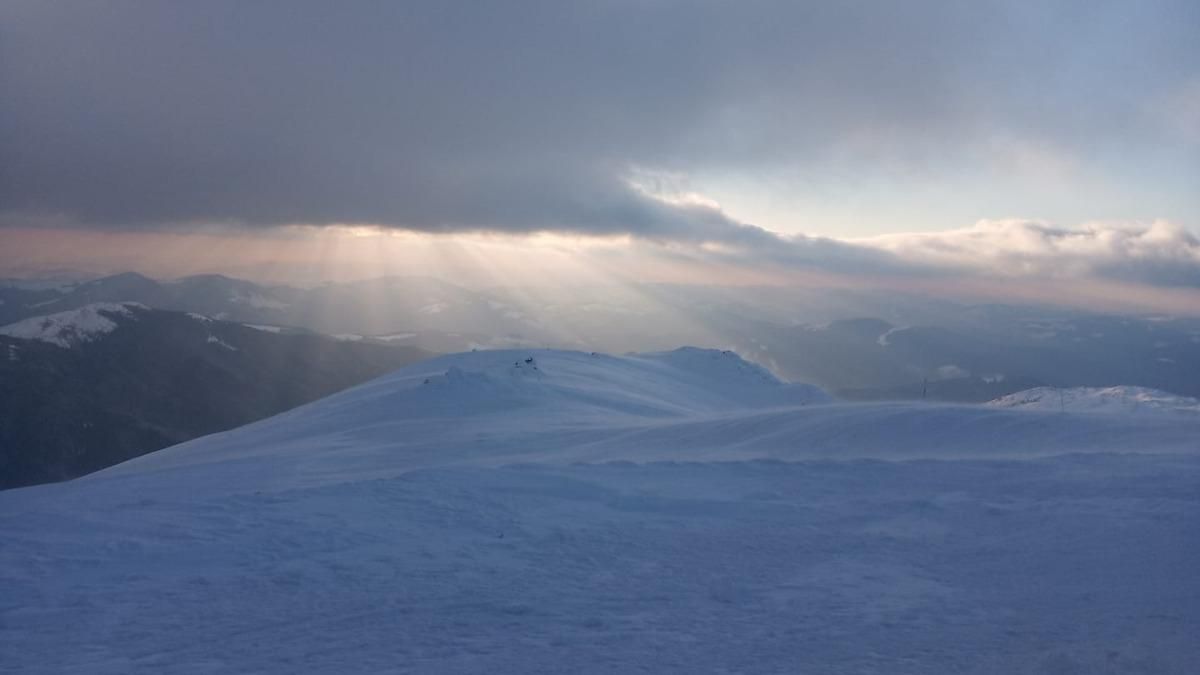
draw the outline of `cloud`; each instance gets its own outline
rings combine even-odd
[[[773,237],[706,202],[670,199],[630,183],[639,166],[663,172],[797,172],[807,180],[880,171],[950,176],[976,164],[1031,165],[1069,181],[1074,166],[1096,166],[1107,154],[1144,157],[1178,145],[1180,132],[1147,114],[1144,104],[1195,80],[1195,3],[1013,5],[1006,2],[812,3],[778,2],[509,2],[496,4],[275,2],[101,3],[16,0],[0,7],[0,223],[65,222],[78,227],[170,229],[212,222],[254,227],[294,224],[366,223],[425,232],[564,232],[690,242],[719,241],[775,249]],[[845,247],[822,240],[795,242],[788,255],[826,254],[891,264],[888,250]],[[1195,173],[1195,158],[1155,167]],[[1108,165],[1115,185],[1137,171]]]
[[[553,233],[630,238],[643,245],[636,259],[743,269],[949,286],[1047,279],[1092,280],[1186,291],[1200,288],[1200,243],[1178,222],[1065,226],[1030,220],[987,220],[963,229],[854,239],[780,234],[746,221],[688,182],[688,175],[764,176],[787,192],[836,183],[842,193],[885,176],[922,176],[926,184],[961,185],[956,176],[974,175],[968,186],[1010,212],[1031,213],[1020,194],[994,196],[990,175],[1020,175],[1106,217],[1170,202],[1200,214],[1192,177],[1200,178],[1195,119],[1200,52],[1193,35],[1200,6],[1192,2],[943,3],[652,2],[360,3],[293,2],[81,3],[15,0],[0,7],[0,227],[186,232],[213,223],[252,233],[283,225],[368,225],[424,233]],[[86,257],[65,239],[54,250]]]
[[[796,235],[783,235],[736,223],[712,204],[694,208],[713,211],[708,215],[717,226],[709,240],[721,246],[704,248],[700,254],[705,260],[749,267],[771,265],[783,270],[805,269],[878,280],[885,277],[945,279],[972,277],[995,280],[1016,279],[1103,279],[1163,287],[1200,288],[1200,238],[1180,224],[1159,220],[1148,223],[1092,223],[1071,227],[1027,220],[984,220],[965,228],[931,232],[902,233],[855,239],[842,239]]]
[[[1200,239],[1180,225],[1164,221],[1156,221],[1149,224],[1113,224],[1095,223],[1073,228],[1020,220],[980,221],[972,227],[942,232],[887,235],[857,241],[859,245],[889,253],[916,266],[1001,277],[1099,277],[1133,281],[1152,285],[1200,287]]]

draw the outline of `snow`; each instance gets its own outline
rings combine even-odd
[[[1131,386],[1115,386],[1102,388],[1086,387],[1066,388],[1042,387],[1026,390],[1005,396],[990,402],[989,406],[1057,411],[1139,414],[1171,414],[1200,415],[1200,400],[1176,395],[1150,388]]]
[[[243,325],[250,328],[261,331],[273,333],[279,333],[283,331],[283,327],[271,325],[244,323]]]
[[[891,344],[891,337],[896,333],[906,330],[910,327],[893,327],[881,334],[876,341],[880,346],[886,347]]]
[[[230,351],[238,351],[237,348],[225,342],[219,338],[213,335],[209,335],[206,341],[207,343],[214,344]]]
[[[32,304],[27,307],[31,308],[37,308],[51,305],[59,302],[62,298],[54,298],[52,299]]]
[[[93,340],[116,329],[118,324],[112,317],[117,316],[134,317],[133,310],[147,308],[139,303],[126,302],[124,303],[95,303],[71,310],[43,316],[29,318],[0,327],[0,334],[17,338],[41,341],[64,348],[70,348]]]
[[[442,302],[433,302],[429,304],[421,307],[417,311],[422,314],[440,314],[451,306],[448,303]]]
[[[812,386],[786,384],[728,352],[688,349],[625,357],[547,350],[479,352],[438,357],[268,420],[170,448],[72,482],[0,492],[0,671],[59,673],[335,672],[580,673],[674,672],[971,673],[1191,673],[1200,659],[1200,575],[1195,574],[1200,516],[1200,417],[913,403],[836,403]]]
[[[398,341],[407,340],[416,337],[416,333],[394,333],[396,334],[391,334],[373,337],[373,339],[383,341]]]

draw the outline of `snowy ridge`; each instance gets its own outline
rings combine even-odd
[[[895,334],[909,329],[910,327],[906,326],[901,327],[894,327],[890,328],[879,336],[875,342],[882,347],[890,346],[892,336]]]
[[[0,671],[58,673],[332,672],[576,673],[885,673],[889,675],[1129,672],[1191,674],[1200,659],[1200,576],[1195,574],[1195,524],[1200,521],[1200,418],[917,403],[855,404],[832,402],[817,388],[783,383],[726,351],[685,350],[619,357],[564,351],[496,351],[442,356],[258,423],[176,446],[67,483],[0,492],[0,645]]]
[[[41,341],[65,348],[69,348],[93,340],[116,329],[117,325],[112,316],[134,317],[134,310],[147,310],[143,304],[131,302],[124,303],[94,303],[75,309],[43,316],[33,317],[0,327],[0,333],[11,337]]]
[[[284,327],[278,326],[261,324],[243,323],[246,327],[265,332],[278,333],[285,331]]]
[[[1089,387],[1059,388],[1053,387],[1040,387],[1014,393],[991,401],[987,404],[997,407],[1055,411],[1088,412],[1111,414],[1169,414],[1200,415],[1200,400],[1176,395],[1150,388],[1131,386],[1115,386],[1103,388]]]
[[[396,334],[391,334],[379,336],[373,336],[375,340],[388,341],[400,341],[409,339],[416,337],[416,333],[394,333]]]
[[[1200,434],[1200,420],[1183,419],[1170,426],[1136,416],[1069,413],[1051,416],[993,406],[904,403],[850,404],[832,402],[824,392],[810,385],[787,384],[730,352],[685,348],[676,351],[618,357],[592,353],[546,350],[483,351],[448,355],[415,364],[355,388],[255,424],[181,444],[108,469],[84,480],[165,470],[186,471],[204,464],[223,475],[222,462],[237,462],[237,475],[216,481],[225,489],[239,483],[248,489],[289,479],[306,485],[362,479],[451,464],[473,463],[492,466],[508,462],[707,461],[874,458],[884,460],[1031,457],[1066,453],[1141,451],[1150,436],[1154,452],[1190,452]]]
[[[832,401],[824,391],[810,385],[782,383],[765,370],[729,352],[687,348],[670,352],[619,357],[593,353],[550,350],[493,350],[446,355],[407,367],[363,385],[255,424],[181,444],[100,472],[95,477],[167,467],[256,458],[267,472],[295,472],[298,460],[312,471],[306,480],[344,480],[360,469],[365,474],[419,468],[470,458],[487,463],[510,460],[528,452],[530,443],[566,461],[574,449],[631,430],[775,410],[796,410]],[[425,452],[397,452],[398,447],[436,449]],[[637,458],[626,451],[621,458]]]
[[[687,348],[671,352],[617,357],[593,353],[546,350],[492,350],[449,355],[416,364],[330,399],[307,415],[351,413],[358,419],[424,419],[450,417],[472,419],[508,410],[525,409],[568,426],[591,425],[609,426],[623,418],[660,418],[829,402],[829,396],[816,387],[782,383],[762,368],[744,361],[734,353]]]

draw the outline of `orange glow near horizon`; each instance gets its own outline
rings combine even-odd
[[[714,261],[700,249],[643,242],[626,237],[605,238],[542,233],[518,235],[481,233],[433,234],[359,226],[293,226],[258,230],[216,228],[183,232],[0,228],[0,277],[93,276],[132,271],[163,280],[210,272],[259,282],[307,286],[394,276],[430,276],[471,288],[519,287],[543,301],[572,287],[610,287],[632,293],[637,283],[665,283],[743,286],[876,289],[971,301],[1053,304],[1097,310],[1200,315],[1200,289],[1157,287],[1092,278],[1045,279],[960,275],[952,279],[839,274],[813,269]]]
[[[479,233],[461,234],[432,234],[358,226],[291,226],[254,231],[213,229],[183,232],[0,228],[0,276],[48,276],[62,271],[93,275],[131,271],[166,280],[196,274],[215,273],[262,282],[308,285],[392,276],[436,276],[468,286],[537,284],[550,280],[573,283],[594,283],[604,279],[642,282],[748,284],[772,283],[776,277],[753,270],[695,260],[684,252],[669,256],[649,254],[627,237],[602,238],[541,233],[517,235]]]

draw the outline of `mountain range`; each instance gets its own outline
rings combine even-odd
[[[617,353],[671,348],[683,344],[734,350],[786,379],[816,383],[840,397],[855,400],[916,399],[983,401],[1036,386],[1145,386],[1187,396],[1200,396],[1200,318],[1108,315],[1035,306],[969,305],[902,294],[832,289],[741,288],[654,284],[533,290],[504,287],[470,289],[428,277],[393,277],[304,288],[264,285],[211,274],[162,282],[131,273],[54,287],[15,281],[0,284],[0,324],[100,302],[138,302],[153,308],[192,312],[223,320],[333,335],[345,340],[412,346],[439,353],[513,347],[556,347]]]
[[[45,316],[29,318],[0,328],[0,489],[72,478],[188,439],[236,427],[327,395],[430,355],[419,348],[347,342],[316,334],[265,331],[196,314],[154,309],[135,303],[93,303]]]
[[[810,382],[845,400],[937,400],[981,402],[1035,388],[1142,386],[1190,397],[1200,396],[1200,319],[1116,316],[1002,305],[961,306],[943,301],[845,291],[716,288],[649,284],[625,289],[574,288],[535,296],[513,288],[468,289],[437,279],[396,277],[307,288],[264,285],[212,274],[162,282],[127,273],[83,282],[56,283],[7,280],[0,285],[0,400],[11,413],[0,418],[0,458],[4,487],[69,478],[200,435],[250,422],[358,383],[433,353],[546,345],[601,351],[644,350],[689,343],[735,351],[787,380]],[[112,329],[74,340],[69,332],[83,321],[106,323]],[[67,332],[45,342],[57,321]]]

